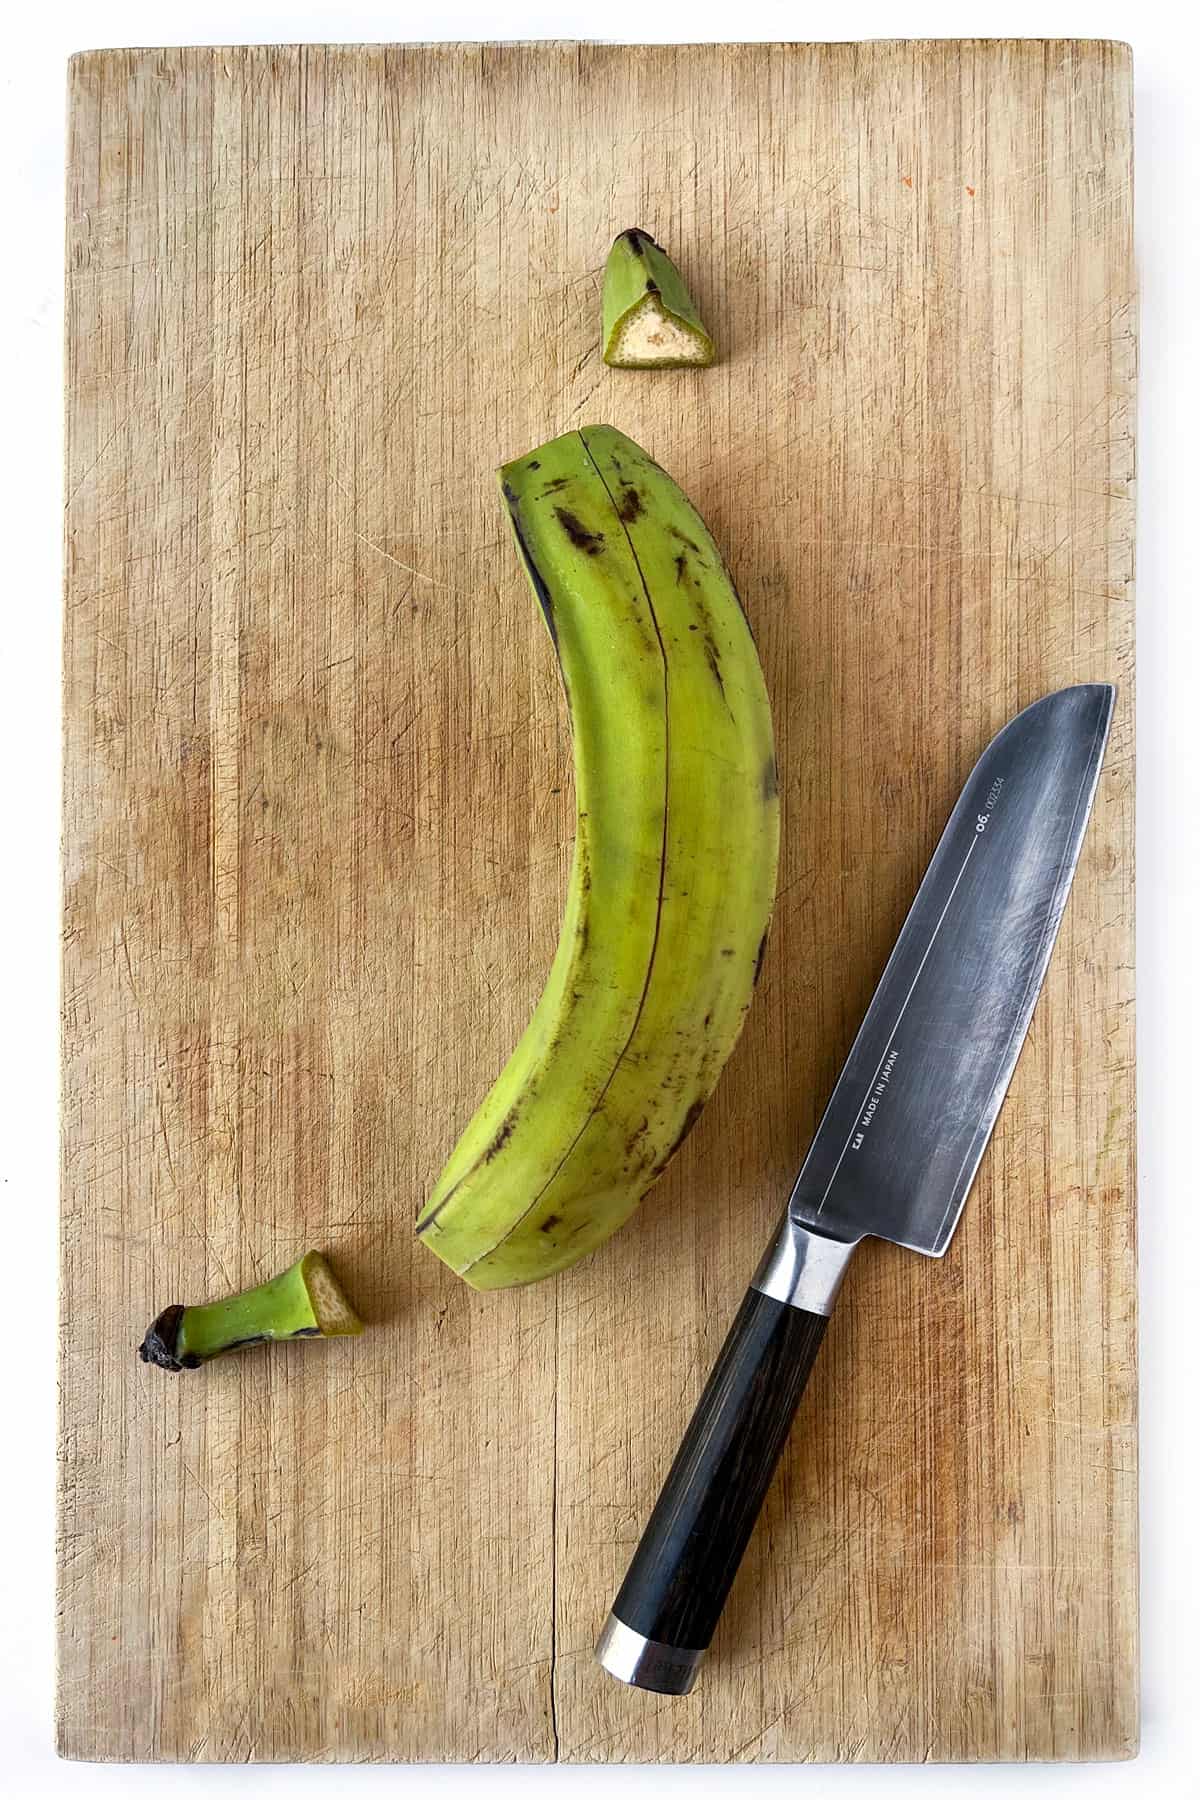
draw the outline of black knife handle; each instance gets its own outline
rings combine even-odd
[[[603,1665],[619,1678],[656,1692],[687,1693],[712,1636],[764,1500],[825,1332],[829,1318],[770,1297],[753,1286],[748,1290],[707,1383],[615,1601],[598,1653]]]

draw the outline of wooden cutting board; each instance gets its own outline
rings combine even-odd
[[[67,283],[66,910],[59,1742],[72,1758],[782,1761],[1126,1757],[1137,1744],[1132,906],[1134,329],[1130,53],[1108,42],[967,42],[668,48],[556,45],[126,51],[85,54],[71,64]],[[579,421],[610,421],[642,441],[694,497],[731,562],[757,633],[776,714],[785,826],[778,907],[758,1004],[704,1121],[630,1227],[589,1262],[530,1290],[477,1296],[412,1240],[413,1215],[532,1008],[555,944],[573,829],[569,740],[551,652],[500,515],[495,466]],[[592,1642],[960,784],[985,741],[1014,710],[1061,683],[1104,678],[1122,684],[1113,743],[1049,982],[962,1229],[941,1265],[876,1244],[859,1259],[697,1694],[678,1701],[622,1689],[592,1664]],[[132,1351],[155,1311],[256,1281],[324,1246],[371,1325],[362,1340],[247,1353],[179,1378],[140,1365]],[[600,269],[613,231],[638,223],[675,252],[723,351],[711,372],[610,373],[598,359]]]

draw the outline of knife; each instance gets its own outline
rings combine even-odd
[[[687,1694],[693,1685],[779,1460],[853,1251],[865,1237],[876,1237],[935,1258],[945,1254],[1005,1094],[1041,987],[1074,873],[1107,742],[1116,689],[1100,683],[1069,687],[1035,702],[1010,721],[983,751],[952,812],[800,1170],[778,1232],[760,1263],[700,1399],[597,1644],[597,1660],[615,1678],[655,1693]]]

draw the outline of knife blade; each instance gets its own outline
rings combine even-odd
[[[797,1177],[779,1230],[761,1261],[703,1393],[597,1644],[597,1659],[615,1678],[651,1691],[681,1695],[691,1690],[780,1456],[852,1254],[865,1237],[881,1238],[931,1257],[944,1256],[1008,1088],[1061,922],[1100,772],[1117,690],[1108,683],[1063,688],[1025,708],[993,738],[970,774],[939,842]]]

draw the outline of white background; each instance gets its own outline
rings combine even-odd
[[[1200,167],[1194,6],[971,0],[846,0],[830,9],[748,0],[730,8],[708,0],[492,0],[436,6],[229,4],[228,0],[47,5],[17,0],[0,66],[3,210],[9,245],[0,282],[7,352],[0,384],[4,511],[0,584],[0,793],[7,848],[0,866],[0,1183],[0,1370],[4,1465],[0,1475],[0,1767],[13,1795],[238,1796],[409,1793],[446,1795],[727,1794],[1095,1796],[1200,1797],[1200,1588],[1197,1572],[1200,1286],[1197,1282],[1200,1084],[1196,849],[1197,583],[1195,525],[1200,508],[1196,321],[1200,316]],[[1095,1766],[715,1769],[141,1768],[57,1763],[51,1748],[55,1280],[61,414],[62,163],[66,56],[76,49],[135,44],[560,37],[645,41],[1007,35],[1105,37],[1131,41],[1135,53],[1137,232],[1141,311],[1138,591],[1138,1020],[1140,1064],[1143,1746],[1137,1762]]]

